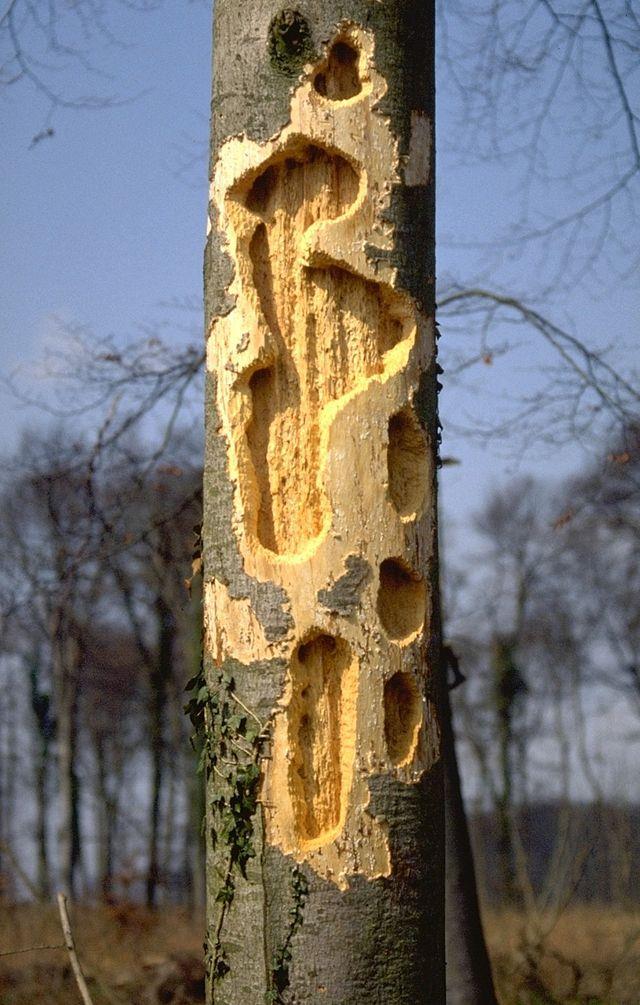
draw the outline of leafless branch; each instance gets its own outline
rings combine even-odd
[[[115,35],[110,25],[113,5],[101,0],[85,0],[81,3],[64,3],[60,0],[9,0],[0,15],[0,88],[26,83],[44,98],[48,109],[42,127],[34,134],[31,147],[55,134],[50,123],[57,109],[99,109],[129,103],[140,95],[120,99],[112,94],[80,94],[65,74],[70,67],[79,68],[84,76],[106,79],[110,75],[99,69],[94,60],[95,51],[102,46],[122,48],[128,45]],[[121,8],[140,13],[156,9],[162,0],[116,0]]]
[[[635,77],[640,56],[640,27],[625,0],[585,0],[575,5],[561,5],[556,0],[519,4],[510,0],[448,1],[440,5],[442,71],[452,85],[459,104],[459,128],[451,132],[457,153],[465,163],[499,162],[509,166],[513,177],[519,178],[517,220],[499,234],[481,241],[453,240],[454,246],[498,250],[538,246],[549,270],[554,262],[554,282],[581,276],[624,231],[631,234],[637,219],[635,211],[640,173],[640,109]]]
[[[0,951],[0,957],[4,958],[5,957],[20,955],[27,953],[51,950],[63,948],[67,948],[65,943],[57,943],[55,944],[46,944],[34,946],[31,946],[15,950],[5,951]]]
[[[623,428],[633,422],[640,411],[640,392],[636,384],[609,361],[607,349],[592,348],[579,338],[519,299],[490,289],[473,287],[448,290],[439,297],[440,324],[463,320],[467,336],[471,319],[479,330],[477,335],[482,347],[480,353],[466,353],[448,372],[455,380],[474,363],[490,363],[498,355],[502,355],[515,347],[504,340],[504,325],[530,331],[525,342],[534,361],[537,353],[532,336],[539,337],[552,348],[560,364],[544,380],[544,386],[531,394],[519,393],[501,396],[508,409],[502,421],[495,414],[490,421],[479,421],[473,431],[477,435],[511,436],[518,431],[551,442],[579,437],[587,430],[592,429],[595,416],[607,417],[609,435],[613,426]],[[502,335],[502,341],[494,351],[487,337],[493,329]]]
[[[74,975],[84,1005],[94,1005],[89,992],[79,959],[76,952],[75,943],[67,909],[67,901],[64,893],[58,893],[57,898],[62,930],[64,935],[65,943]]]

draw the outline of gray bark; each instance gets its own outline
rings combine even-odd
[[[391,866],[386,876],[350,875],[344,888],[268,840],[268,818],[259,795],[249,830],[254,853],[248,860],[245,879],[235,874],[233,901],[229,907],[219,901],[228,871],[228,848],[224,831],[213,837],[215,802],[224,788],[214,770],[209,775],[207,855],[209,947],[219,938],[229,970],[209,979],[208,1000],[219,1005],[322,1002],[331,1005],[437,1005],[444,1002],[444,810],[442,766],[436,753],[430,766],[416,781],[385,770],[370,775],[367,813],[386,830]],[[412,114],[426,118],[433,149],[433,4],[424,1],[306,0],[297,6],[302,29],[288,50],[286,37],[274,40],[273,23],[283,9],[272,0],[239,5],[236,0],[215,0],[212,169],[227,138],[239,136],[261,144],[277,136],[289,121],[291,97],[304,64],[320,60],[344,21],[375,36],[374,66],[388,86],[374,113],[386,117],[398,145],[400,164],[409,156]],[[285,646],[295,629],[289,597],[282,585],[249,576],[238,541],[234,513],[234,482],[229,469],[229,445],[217,410],[216,373],[208,373],[203,545],[205,584],[221,583],[230,598],[248,602],[267,644]],[[395,288],[409,295],[418,313],[434,317],[434,168],[421,184],[393,182],[386,212],[393,247],[367,246],[368,260],[390,263],[396,268]],[[439,687],[440,633],[437,594],[436,496],[431,483],[422,539],[409,527],[405,533],[427,584],[428,628],[412,650],[426,708],[436,717],[440,702]],[[287,680],[288,658],[240,660],[205,652],[206,677],[212,690],[222,673],[233,679],[233,690],[260,720],[270,725]],[[212,229],[205,255],[206,327],[234,307],[228,289],[235,269],[211,204]],[[358,619],[358,590],[372,590],[373,575],[317,584],[322,591],[318,602],[336,618]],[[429,359],[412,402],[434,456],[437,439],[435,347],[432,343],[423,354]],[[269,742],[259,749],[261,774],[269,770]]]

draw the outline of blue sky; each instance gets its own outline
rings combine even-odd
[[[0,340],[3,373],[35,365],[45,349],[54,353],[61,336],[58,322],[88,326],[97,337],[112,333],[123,339],[138,337],[140,326],[173,323],[167,300],[200,297],[206,206],[206,165],[198,156],[206,143],[210,80],[210,11],[207,2],[171,3],[144,14],[115,6],[108,25],[121,44],[109,45],[99,36],[89,43],[90,62],[106,76],[89,75],[71,59],[52,78],[71,94],[113,95],[125,102],[98,110],[59,110],[51,123],[56,134],[32,146],[32,140],[46,122],[47,102],[35,89],[22,83],[0,91],[0,134],[2,138],[0,213],[3,240],[0,249]],[[460,278],[479,277],[485,284],[527,293],[540,289],[549,256],[547,247],[505,254],[460,244],[481,242],[508,228],[519,209],[519,163],[463,163],[460,151],[460,103],[444,76],[439,87],[438,146],[439,276]],[[491,487],[522,469],[556,477],[582,462],[588,443],[564,448],[533,447],[527,454],[505,443],[480,444],[454,431],[500,411],[514,391],[533,391],[545,382],[541,367],[557,368],[557,358],[540,341],[528,336],[514,353],[468,372],[463,386],[445,384],[443,399],[445,430],[444,452],[462,462],[443,471],[442,492],[447,522],[462,529]],[[638,283],[619,281],[606,264],[580,283],[571,282],[543,300],[550,316],[594,344],[617,344],[618,363],[625,366],[637,341]],[[0,389],[1,445],[11,450],[24,423],[37,421],[37,413],[19,406],[7,391]],[[444,326],[442,348],[445,360],[456,352],[460,334]],[[565,158],[561,129],[548,155]],[[196,332],[200,322],[196,312],[187,321]],[[186,172],[180,170],[193,155],[197,160]],[[176,344],[185,337],[176,331]],[[470,354],[478,347],[469,341]]]
[[[77,93],[118,94],[130,102],[99,110],[59,110],[53,119],[54,137],[29,146],[47,114],[47,101],[25,85],[4,89],[0,103],[2,149],[0,199],[3,239],[0,251],[0,337],[4,370],[39,359],[43,344],[54,345],[59,333],[55,319],[89,325],[99,335],[137,336],[137,326],[167,318],[162,303],[173,298],[200,295],[206,207],[206,165],[181,180],[174,177],[184,158],[206,134],[210,81],[210,15],[206,4],[173,4],[163,12],[124,16],[113,26],[119,37],[131,40],[128,48],[102,46],[90,53],[95,64],[108,68],[113,80],[90,79],[76,67]],[[4,446],[10,446],[25,416],[4,393],[0,398]]]

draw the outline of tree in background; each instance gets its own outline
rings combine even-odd
[[[12,477],[3,494],[1,578],[10,602],[5,618],[4,656],[24,667],[33,743],[33,797],[38,868],[35,888],[44,896],[54,878],[77,890],[99,889],[107,899],[117,894],[131,827],[143,833],[148,845],[134,856],[146,863],[147,893],[155,903],[159,884],[165,895],[186,871],[199,835],[187,800],[176,800],[176,793],[195,770],[195,759],[189,755],[182,692],[193,667],[191,638],[196,615],[184,584],[194,525],[199,522],[201,471],[184,437],[165,449],[165,464],[151,465],[134,444],[118,440],[96,452],[78,441],[64,447],[61,432],[43,437],[31,434],[9,466]],[[91,830],[90,819],[95,821],[95,852],[82,850],[81,836]],[[56,785],[49,776],[48,758],[52,749],[56,756]],[[59,654],[73,638],[73,661],[65,662]],[[156,788],[147,789],[147,751]],[[150,826],[148,833],[139,813],[148,802]],[[52,820],[56,821],[55,855],[51,856]],[[161,786],[165,775],[171,780],[168,789]]]
[[[457,602],[450,605],[450,634],[468,680],[455,697],[459,739],[467,772],[467,797],[475,818],[472,827],[484,902],[496,905],[515,897],[520,912],[518,981],[547,995],[549,960],[571,967],[571,959],[552,947],[553,932],[570,905],[588,898],[629,906],[637,895],[632,876],[638,848],[633,836],[637,787],[624,764],[637,756],[637,728],[632,721],[638,629],[635,604],[630,602],[638,569],[636,445],[632,426],[613,439],[610,450],[581,474],[554,485],[517,479],[488,499],[476,522],[481,533],[472,562],[455,576]],[[622,694],[627,704],[614,730],[614,710]],[[607,773],[613,762],[618,764],[616,782]],[[607,981],[617,966],[612,960]],[[598,745],[605,742],[607,759]]]
[[[58,430],[42,442],[32,437],[23,439],[19,474],[4,497],[3,518],[3,536],[7,544],[3,557],[6,573],[16,583],[16,616],[13,624],[27,635],[28,659],[35,638],[46,652],[49,663],[49,679],[55,712],[55,736],[58,792],[61,807],[58,828],[59,865],[62,887],[70,893],[74,889],[80,857],[79,793],[77,767],[79,669],[82,657],[82,628],[88,606],[94,601],[99,581],[93,550],[98,529],[91,517],[91,491],[84,470],[77,466],[78,444],[64,443]],[[41,738],[44,742],[51,728],[43,707],[37,715]],[[32,707],[42,706],[43,692],[36,675],[32,688]],[[36,665],[32,664],[31,674],[39,675]]]

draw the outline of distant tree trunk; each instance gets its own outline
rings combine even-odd
[[[37,760],[35,773],[36,827],[37,869],[37,887],[40,901],[46,902],[50,895],[48,843],[48,830],[47,826],[48,812],[47,779],[48,749],[46,751],[40,750],[37,755]]]
[[[188,789],[189,798],[187,818],[185,822],[185,873],[187,881],[187,906],[190,913],[201,912],[205,904],[205,850],[202,826],[205,816],[205,787],[202,775],[195,770],[195,766],[202,752],[201,743],[197,743],[194,759],[190,757],[188,763],[189,768]]]
[[[15,899],[16,887],[12,858],[13,858],[11,824],[14,812],[12,771],[16,768],[12,763],[13,749],[11,745],[11,723],[14,701],[12,681],[10,671],[3,682],[5,686],[0,693],[0,897],[11,902]]]
[[[164,773],[165,745],[165,723],[167,688],[173,664],[176,629],[173,613],[162,596],[158,595],[155,605],[158,633],[157,659],[151,674],[150,685],[150,744],[152,764],[148,863],[146,886],[146,904],[151,908],[156,906],[158,885],[160,877],[160,805]]]
[[[13,854],[16,805],[16,793],[18,789],[19,749],[16,730],[17,724],[16,681],[12,671],[9,670],[6,693],[6,702],[3,709],[4,715],[4,738],[0,738],[0,755],[5,765],[5,773],[2,796],[4,807],[4,825],[0,822],[0,839],[3,840],[8,850]],[[12,868],[5,880],[5,893],[10,899],[15,897],[17,885],[12,874],[14,870]]]
[[[484,936],[479,906],[474,862],[463,799],[457,759],[450,697],[447,687],[443,696],[441,720],[442,728],[442,746],[445,769],[446,888],[446,963],[447,1005],[497,1005],[492,973]],[[449,650],[449,655],[454,661],[457,669],[457,662]]]
[[[506,903],[516,904],[521,901],[521,891],[518,883],[513,836],[514,819],[515,739],[514,721],[520,709],[522,699],[526,691],[526,685],[515,661],[515,644],[512,638],[497,636],[494,640],[492,655],[493,685],[498,731],[498,753],[500,784],[497,804],[498,844],[498,858],[500,866],[502,897]]]
[[[321,1002],[331,1005],[437,1005],[444,1002],[444,869],[443,780],[439,743],[440,634],[437,577],[435,457],[437,444],[435,331],[434,327],[433,6],[424,0],[306,0],[299,11],[266,1],[215,0],[211,222],[205,269],[208,348],[208,384],[204,543],[205,676],[195,686],[190,715],[205,726],[205,760],[209,783],[207,814],[209,1000],[220,1005]]]
[[[62,892],[71,897],[75,895],[75,877],[81,854],[79,816],[79,783],[76,770],[79,647],[75,632],[64,612],[59,608],[52,620],[53,677],[56,713],[56,734],[59,802],[60,816],[58,831],[58,860]]]
[[[191,914],[201,911],[205,904],[205,851],[203,829],[203,824],[205,817],[205,782],[202,774],[195,769],[202,755],[202,736],[196,735],[192,738],[193,750],[187,747],[184,759],[188,797],[188,804],[185,825],[184,847],[185,851],[185,874],[187,881],[187,905]],[[191,600],[191,612],[187,623],[190,627],[184,646],[188,669],[187,678],[191,679],[199,676],[202,659],[202,578],[199,572],[193,576],[190,584]]]
[[[99,729],[94,741],[96,764],[96,802],[98,809],[98,873],[100,889],[103,898],[107,900],[111,897],[113,889],[114,859],[114,837],[118,813],[118,802],[115,793],[109,784],[109,774],[105,746],[105,734]]]
[[[6,795],[6,765],[4,731],[4,699],[0,703],[0,899],[4,899],[9,880],[10,873],[5,862],[7,857],[5,841],[7,816]]]
[[[177,808],[177,792],[179,776],[178,771],[179,748],[175,742],[175,737],[172,737],[171,745],[167,747],[167,763],[163,785],[165,793],[164,833],[162,839],[162,873],[167,882],[176,875],[176,856],[174,847],[178,809]],[[172,713],[173,711],[173,694],[170,699]]]
[[[36,808],[37,887],[40,899],[44,901],[48,899],[50,893],[49,878],[48,836],[47,822],[49,806],[47,784],[49,753],[50,746],[54,733],[54,725],[52,720],[49,696],[40,687],[41,659],[41,651],[35,650],[27,660],[30,688],[30,703],[36,726],[36,747],[34,791]]]

